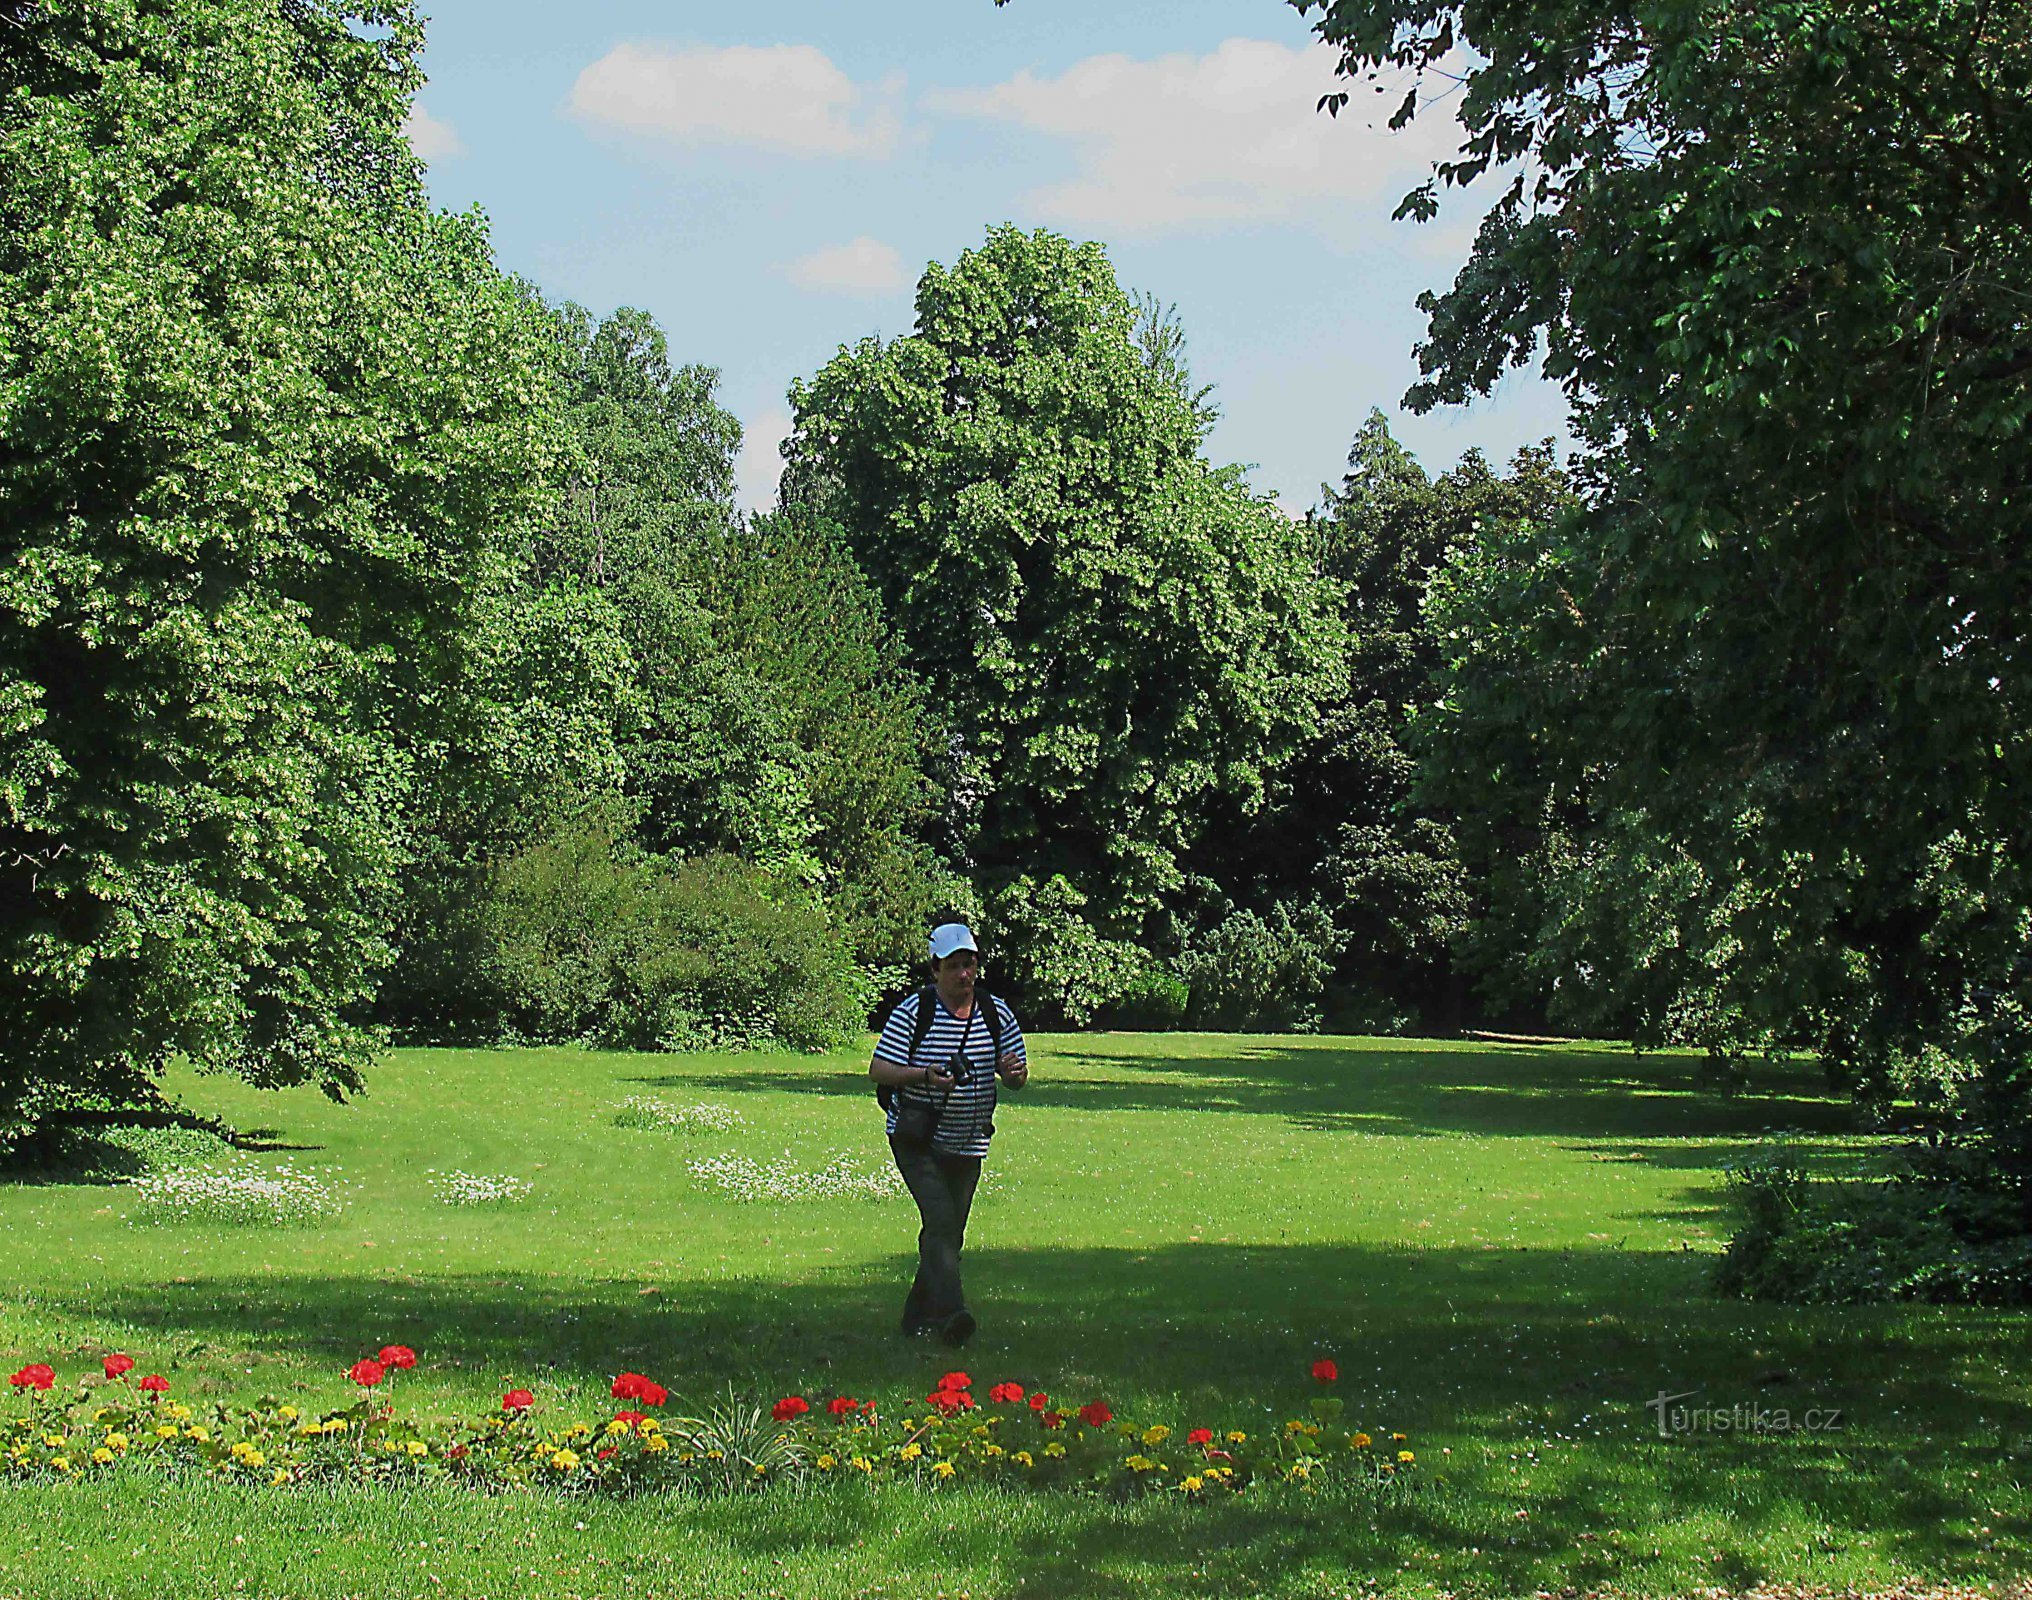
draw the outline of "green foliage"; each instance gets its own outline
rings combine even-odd
[[[1191,1000],[1191,989],[1184,979],[1154,961],[1131,977],[1094,1019],[1098,1027],[1130,1032],[1172,1031],[1184,1027]]]
[[[493,972],[510,1023],[526,1036],[551,1040],[584,1038],[624,1047],[687,1050],[774,1043],[803,1050],[833,1048],[861,1034],[873,996],[818,903],[802,888],[727,855],[672,862],[632,848],[630,808],[612,800],[595,804],[502,864],[487,917]]]
[[[1667,1037],[1690,1008],[1696,1037],[1729,1054],[1774,1040],[1808,1042],[1867,1101],[1911,1091],[1954,1111],[1996,1153],[1999,1176],[2032,1195],[2025,1007],[2032,971],[2032,759],[2022,618],[2032,610],[2032,569],[2022,559],[2032,405],[2032,206],[2023,177],[2032,159],[2032,18],[1984,0],[1804,0],[1800,3],[1510,8],[1343,0],[1313,9],[1349,72],[1423,70],[1463,45],[1475,54],[1458,101],[1468,142],[1403,209],[1428,215],[1439,187],[1514,161],[1516,173],[1450,292],[1421,301],[1431,318],[1413,406],[1465,400],[1547,342],[1546,371],[1565,384],[1589,452],[1586,507],[1473,555],[1444,601],[1448,684],[1428,758],[1458,813],[1488,820],[1474,856],[1537,859],[1519,887],[1545,908],[1545,937],[1521,914],[1518,946],[1576,954],[1575,930],[1603,930],[1572,975],[1627,1003],[1645,1036]]]
[[[1177,963],[1191,994],[1186,1011],[1186,1025],[1200,1030],[1266,1032],[1316,1030],[1320,1021],[1318,1002],[1339,950],[1331,916],[1317,901],[1298,905],[1280,902],[1263,914],[1245,910],[1232,912],[1192,939]]]
[[[1907,1173],[1902,1180],[1836,1181],[1810,1179],[1792,1156],[1782,1150],[1760,1154],[1729,1171],[1730,1188],[1746,1219],[1715,1266],[1714,1284],[1721,1293],[1751,1299],[1847,1304],[1905,1300],[2001,1305],[2032,1304],[2032,1233],[1993,1185],[1942,1183]]]
[[[142,8],[49,0],[9,23],[0,68],[0,801],[0,1139],[78,1093],[132,1094],[174,1054],[269,1085],[314,1082],[336,1095],[356,1087],[375,1037],[362,1018],[384,960],[415,741],[431,731],[494,533],[531,515],[554,471],[541,322],[494,270],[478,219],[432,215],[399,124],[418,82],[419,26],[407,4],[259,6],[192,0]]]
[[[950,268],[932,263],[919,283],[915,332],[885,343],[867,339],[791,390],[797,425],[786,449],[785,503],[834,518],[875,585],[938,722],[940,814],[954,859],[966,861],[1009,950],[1020,994],[1077,1021],[1110,996],[1108,975],[1081,963],[1112,961],[1148,936],[1215,795],[1249,798],[1337,679],[1338,642],[1298,530],[1249,492],[1236,468],[1211,468],[1197,452],[1205,423],[1173,338],[1145,316],[1146,343],[1101,248],[1002,226]]]

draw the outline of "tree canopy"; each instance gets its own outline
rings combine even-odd
[[[1451,290],[1422,301],[1430,319],[1413,406],[1463,400],[1543,346],[1587,443],[1585,509],[1478,554],[1442,599],[1454,651],[1432,753],[1463,810],[1524,825],[1541,844],[1544,922],[1523,944],[1578,984],[1637,1002],[1648,1034],[1678,1024],[1720,1051],[1807,1042],[1874,1099],[1902,1086],[1935,1094],[2023,1143],[2032,751],[2026,731],[2026,419],[2032,412],[2031,26],[2023,10],[1967,0],[1482,7],[1299,2],[1355,75],[1451,73],[1467,142],[1401,210],[1431,215],[1441,187],[1499,168],[1513,174]],[[1422,114],[1415,83],[1398,117]]]
[[[834,518],[880,592],[945,743],[939,813],[1007,935],[1033,1003],[1079,1018],[1106,997],[1108,945],[1142,940],[1180,880],[1178,856],[1201,828],[1211,795],[1255,793],[1337,678],[1334,625],[1299,529],[1248,490],[1237,468],[1215,468],[1200,456],[1204,396],[1184,378],[1175,336],[1137,343],[1134,310],[1099,246],[1000,226],[950,267],[933,262],[918,284],[915,331],[890,341],[863,340],[791,390],[796,424],[786,448],[785,500]]]
[[[0,1119],[17,1126],[40,1095],[134,1090],[174,1053],[269,1084],[315,1081],[336,1094],[356,1085],[373,1037],[361,1018],[383,960],[415,730],[429,723],[468,624],[472,579],[496,531],[533,513],[554,473],[539,321],[494,268],[479,221],[432,213],[399,124],[416,85],[420,28],[408,5],[301,2],[273,9],[195,0],[147,9],[48,0],[20,17],[0,55],[0,895]]]

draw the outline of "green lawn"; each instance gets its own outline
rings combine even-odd
[[[1829,1586],[2006,1579],[2032,1570],[2032,1316],[1929,1308],[1815,1310],[1718,1302],[1704,1279],[1729,1222],[1719,1166],[1768,1129],[1793,1128],[1828,1166],[1869,1160],[1872,1147],[1808,1068],[1766,1069],[1757,1094],[1729,1100],[1702,1090],[1692,1059],[1613,1050],[1331,1039],[1084,1035],[1034,1038],[1032,1087],[1007,1101],[966,1258],[981,1333],[964,1358],[979,1387],[1005,1377],[1152,1421],[1272,1426],[1310,1398],[1309,1362],[1336,1356],[1350,1424],[1407,1430],[1430,1468],[1430,1491],[1379,1507],[1356,1493],[1262,1486],[1224,1505],[840,1485],[709,1503],[674,1497],[598,1502],[457,1492],[268,1491],[123,1473],[79,1485],[10,1487],[0,1531],[0,1595],[939,1595],[1522,1593],[1574,1584],[1656,1596],[1765,1579]],[[295,1230],[127,1225],[134,1195],[105,1181],[0,1184],[0,1361],[53,1360],[68,1379],[106,1349],[127,1349],[193,1399],[273,1392],[316,1407],[347,1400],[344,1364],[393,1340],[422,1352],[399,1399],[424,1410],[490,1410],[511,1384],[596,1405],[617,1369],[647,1371],[685,1403],[720,1391],[918,1395],[950,1362],[893,1334],[915,1233],[907,1199],[739,1205],[691,1177],[687,1155],[885,1154],[860,1057],[702,1057],[446,1050],[395,1052],[353,1107],[206,1078],[172,1085],[185,1102],[261,1133],[262,1161],[341,1169],[350,1201],[339,1223]],[[1663,1391],[1718,1409],[1839,1409],[1837,1430],[1660,1435],[1648,1400]],[[675,1136],[614,1126],[623,1097],[732,1104],[746,1120],[734,1133]],[[529,1200],[493,1209],[449,1209],[430,1198],[427,1168],[515,1174],[536,1184]]]

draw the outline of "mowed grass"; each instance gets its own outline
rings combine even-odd
[[[1755,1094],[1729,1099],[1704,1089],[1692,1058],[1621,1050],[1377,1040],[1089,1035],[1033,1038],[1033,1085],[1005,1102],[966,1257],[981,1333],[962,1359],[978,1387],[1010,1377],[1074,1404],[1100,1396],[1129,1419],[1260,1428],[1303,1412],[1314,1357],[1336,1357],[1350,1424],[1409,1432],[1430,1488],[1392,1501],[1272,1486],[1214,1504],[836,1485],[708,1503],[673,1495],[598,1502],[455,1491],[265,1490],[124,1474],[77,1485],[8,1487],[0,1527],[0,1595],[903,1596],[1514,1594],[1574,1585],[1648,1596],[1767,1580],[1829,1587],[2008,1580],[2032,1570],[2032,1316],[1962,1309],[1753,1307],[1712,1298],[1705,1280],[1730,1223],[1720,1167],[1771,1129],[1793,1129],[1827,1167],[1863,1165],[1879,1152],[1809,1065],[1762,1069]],[[823,1058],[432,1050],[394,1052],[354,1106],[195,1078],[171,1086],[187,1103],[262,1134],[262,1161],[341,1170],[350,1202],[336,1224],[287,1229],[128,1225],[135,1196],[103,1182],[0,1185],[0,1361],[54,1360],[67,1381],[108,1349],[127,1349],[192,1400],[274,1393],[314,1408],[350,1399],[344,1365],[390,1341],[422,1353],[396,1398],[425,1411],[490,1411],[510,1385],[590,1417],[617,1369],[640,1369],[672,1387],[676,1410],[725,1392],[919,1396],[954,1360],[893,1332],[915,1245],[907,1199],[740,1205],[692,1178],[690,1155],[886,1156],[860,1053]],[[1690,1391],[1689,1406],[1840,1413],[1833,1429],[1660,1435],[1651,1398]],[[614,1126],[622,1099],[639,1094],[736,1106],[743,1128],[681,1137]],[[536,1185],[518,1205],[458,1210],[432,1200],[430,1169],[513,1174]]]

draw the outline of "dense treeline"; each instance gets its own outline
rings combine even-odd
[[[1005,227],[921,279],[910,333],[853,344],[797,385],[779,507],[749,516],[733,500],[740,426],[642,311],[597,318],[498,271],[480,218],[433,212],[402,134],[421,36],[409,7],[320,0],[43,0],[0,17],[0,1143],[81,1097],[143,1097],[168,1059],[346,1094],[382,1037],[592,1039],[645,1048],[840,1042],[903,983],[929,920],[979,917],[999,981],[1044,1026],[1420,1029],[1545,1022],[1703,1046],[1718,1064],[1807,1047],[1874,1109],[1915,1096],[1940,1118],[1930,1175],[1984,1198],[1933,1218],[1948,1231],[2032,1227],[2032,934],[2023,681],[2032,116],[2004,87],[2032,53],[2022,16],[1959,0],[1667,8],[1643,20],[1575,3],[1524,21],[1417,3],[1304,4],[1352,77],[1431,68],[1472,42],[1464,151],[1401,209],[1429,216],[1438,187],[1529,156],[1432,318],[1413,406],[1465,400],[1546,341],[1583,445],[1571,470],[1546,447],[1428,475],[1372,410],[1313,514],[1294,523],[1205,450],[1216,414],[1172,312],[1119,286],[1103,247]]]

